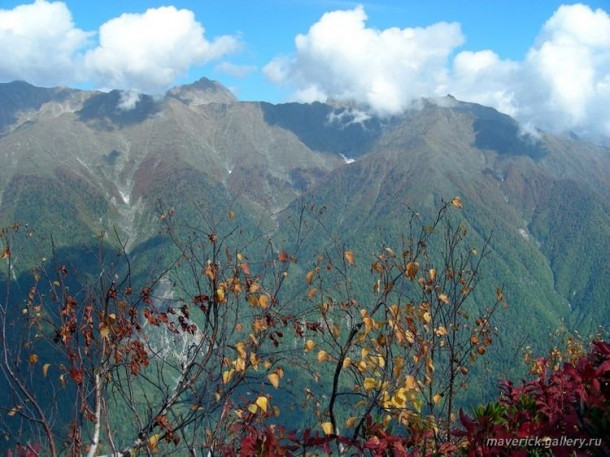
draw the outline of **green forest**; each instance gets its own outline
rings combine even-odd
[[[1,233],[3,263],[1,320],[3,392],[0,396],[0,449],[8,455],[30,456],[173,455],[263,456],[316,455],[429,456],[480,455],[607,455],[610,449],[610,346],[601,331],[581,336],[560,323],[555,329],[536,328],[505,343],[511,313],[510,290],[494,272],[499,270],[491,236],[482,239],[465,221],[469,203],[456,196],[422,215],[403,203],[397,226],[370,232],[362,238],[335,232],[328,208],[305,199],[280,221],[281,231],[267,229],[273,224],[245,222],[233,208],[211,213],[196,205],[183,212],[159,204],[156,216],[157,234],[142,249],[128,253],[121,233],[103,233],[90,245],[60,247],[23,224],[4,228]]]

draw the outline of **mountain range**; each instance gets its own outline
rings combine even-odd
[[[284,237],[284,223],[306,198],[327,207],[326,234],[338,234],[346,245],[358,247],[365,255],[379,242],[401,233],[406,205],[425,214],[456,195],[462,199],[465,224],[475,244],[490,237],[490,253],[484,272],[489,293],[482,301],[494,295],[496,284],[504,288],[510,307],[500,315],[497,325],[506,331],[498,347],[508,363],[525,342],[544,346],[550,332],[564,325],[587,334],[610,321],[610,149],[570,134],[560,135],[523,129],[514,119],[489,107],[457,100],[451,96],[423,99],[399,117],[381,118],[359,107],[332,101],[311,104],[242,102],[219,83],[204,78],[192,84],[176,87],[159,97],[127,91],[102,92],[61,88],[39,88],[24,82],[0,83],[0,227],[20,222],[53,241],[54,246],[69,249],[115,229],[130,251],[146,259],[158,235],[159,204],[185,211],[197,201],[198,211],[212,217],[234,210],[244,225]],[[17,268],[28,269],[27,261],[15,259]]]

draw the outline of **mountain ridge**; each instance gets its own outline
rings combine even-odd
[[[379,118],[356,107],[322,103],[274,105],[262,102],[240,102],[221,84],[205,79],[169,90],[163,98],[123,91],[102,92],[36,88],[24,82],[0,84],[0,225],[24,221],[44,235],[52,234],[59,247],[115,229],[127,240],[129,248],[137,251],[159,235],[154,223],[161,203],[190,213],[194,201],[205,214],[220,214],[236,209],[250,225],[264,224],[266,230],[285,236],[281,222],[307,198],[329,207],[328,231],[367,251],[378,234],[398,234],[405,204],[423,213],[439,206],[440,202],[459,194],[463,201],[467,228],[479,242],[490,237],[495,261],[488,266],[491,275],[500,278],[516,303],[505,324],[515,331],[527,323],[522,310],[529,309],[539,318],[541,328],[550,329],[561,325],[562,319],[588,331],[610,319],[609,286],[603,282],[609,269],[606,253],[610,252],[610,149],[580,139],[538,131],[527,135],[512,118],[491,108],[447,98],[423,99],[418,107],[391,118]]]

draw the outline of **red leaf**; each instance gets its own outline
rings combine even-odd
[[[71,368],[69,372],[70,375],[76,383],[78,385],[82,384],[84,377],[84,370],[75,368]]]

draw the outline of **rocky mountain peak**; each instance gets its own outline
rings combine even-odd
[[[234,103],[238,100],[233,93],[218,82],[203,77],[194,83],[175,87],[169,90],[165,96],[175,98],[190,106],[196,106],[213,103],[228,104]]]

